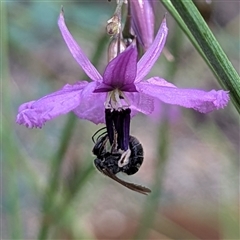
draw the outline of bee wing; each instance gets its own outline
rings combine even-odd
[[[151,192],[151,190],[143,186],[132,183],[126,182],[124,180],[120,179],[115,175],[110,172],[109,169],[105,168],[101,170],[102,173],[107,176],[124,186],[127,187],[127,188],[132,190],[146,195]]]

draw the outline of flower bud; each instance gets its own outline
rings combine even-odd
[[[114,58],[120,53],[124,51],[126,48],[126,47],[123,41],[118,39],[119,38],[112,38],[112,39],[109,45],[108,50],[108,62],[109,62]]]
[[[153,8],[151,0],[129,0],[128,2],[130,5],[130,13],[132,18],[131,22],[131,26],[134,32],[134,33],[137,37],[137,39],[144,49],[146,51],[152,43],[154,38],[154,15]]]
[[[119,33],[120,28],[120,24],[119,17],[116,15],[115,14],[112,18],[107,21],[108,25],[107,23],[106,29],[107,33],[112,36],[113,36]]]

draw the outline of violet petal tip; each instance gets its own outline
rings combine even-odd
[[[216,99],[214,103],[217,108],[217,109],[224,108],[228,103],[230,99],[229,95],[229,91],[227,91],[221,90],[217,92],[217,94]]]

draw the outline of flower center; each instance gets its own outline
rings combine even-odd
[[[108,92],[107,98],[105,104],[104,102],[105,108],[105,109],[120,110],[125,109],[130,107],[130,103],[126,96],[122,91],[118,89],[114,89],[113,91]]]

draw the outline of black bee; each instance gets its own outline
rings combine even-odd
[[[105,133],[98,137],[98,138],[92,151],[97,157],[94,161],[95,166],[100,172],[116,181],[126,187],[132,190],[146,195],[151,192],[151,190],[143,186],[138,185],[133,183],[126,182],[118,178],[116,174],[120,172],[123,172],[129,175],[135,174],[139,169],[144,159],[143,154],[143,150],[142,146],[138,140],[134,137],[130,135],[129,142],[129,146],[128,150],[124,151],[117,148],[117,143],[110,144],[108,135]],[[94,139],[93,140],[95,143]]]

